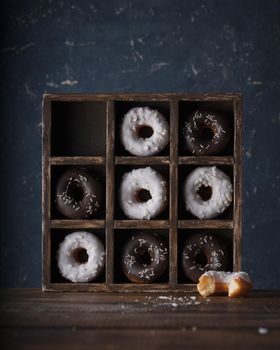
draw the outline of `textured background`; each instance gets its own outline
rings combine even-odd
[[[255,1],[228,1],[222,0],[204,1],[170,0],[136,1],[77,1],[7,0],[1,3],[1,73],[0,177],[1,227],[0,256],[1,286],[23,287],[40,286],[41,278],[41,101],[43,92],[242,92],[244,96],[244,237],[243,245],[244,269],[251,273],[257,287],[280,287],[279,250],[280,243],[279,186],[280,84],[279,80],[280,64],[280,4],[279,0]]]

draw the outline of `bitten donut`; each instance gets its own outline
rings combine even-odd
[[[157,216],[165,209],[167,202],[167,183],[161,174],[149,167],[143,168],[135,169],[128,173],[125,173],[122,180],[120,188],[120,204],[125,215],[132,219],[143,219],[148,220]]]
[[[228,265],[229,259],[228,253],[225,246],[221,240],[211,235],[203,234],[194,234],[186,239],[184,246],[182,257],[182,261],[183,271],[186,276],[192,281],[197,282],[200,276],[205,272],[209,270],[223,270],[227,269]]]
[[[198,167],[190,173],[186,179],[184,187],[184,192],[186,209],[192,213],[192,214],[200,219],[210,219],[216,217],[225,211],[225,209],[229,207],[232,201],[232,194],[233,190],[231,180],[224,172],[214,166],[212,167]]]
[[[93,217],[100,207],[101,203],[101,195],[102,193],[101,186],[97,179],[91,175],[84,169],[80,168],[81,169],[75,169],[69,170],[62,174],[58,181],[56,189],[56,208],[61,214],[71,219],[85,219]]]
[[[120,138],[125,149],[132,154],[138,156],[149,156],[157,154],[166,147],[169,141],[169,126],[166,120],[159,111],[150,109],[149,107],[135,107],[128,111],[128,112],[124,117],[121,127]]]
[[[246,295],[251,289],[253,285],[251,279],[247,273],[242,271],[238,272],[212,271],[209,271],[200,276],[198,285],[197,286],[198,291],[202,296],[206,297],[213,294],[220,294],[227,293],[229,297],[237,297]]]
[[[98,237],[88,232],[77,231],[67,235],[60,245],[59,248],[57,257],[59,270],[63,277],[73,282],[86,282],[91,281],[98,277],[104,267],[105,257],[105,253],[103,244]]]
[[[187,149],[195,155],[203,156],[216,154],[222,151],[227,145],[231,137],[230,132],[230,128],[228,118],[224,115],[220,113],[212,111],[211,112],[205,111],[197,111],[188,117],[186,121],[183,129],[183,133]]]
[[[167,269],[168,263],[168,250],[165,241],[160,238],[155,234],[148,234],[140,233],[130,238],[125,245],[122,256],[122,269],[127,278],[134,283],[149,283],[154,281],[161,277]]]

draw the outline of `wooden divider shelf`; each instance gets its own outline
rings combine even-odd
[[[242,203],[242,100],[241,94],[174,94],[45,94],[43,104],[43,157],[42,166],[43,238],[43,291],[95,292],[138,292],[195,290],[195,285],[187,281],[182,274],[180,266],[180,256],[182,252],[182,243],[187,235],[197,230],[208,232],[215,232],[229,240],[232,251],[232,270],[241,270],[241,225]],[[149,284],[134,284],[120,278],[118,255],[123,239],[132,232],[143,230],[158,232],[165,237],[169,245],[169,269],[165,279]],[[231,177],[234,188],[234,200],[231,208],[218,218],[211,220],[199,220],[185,211],[182,194],[183,181],[187,173],[196,167],[206,165],[216,165],[222,169]],[[118,201],[119,186],[123,172],[142,166],[151,166],[163,173],[169,184],[169,206],[163,215],[152,220],[131,220],[121,212]],[[96,171],[104,184],[104,202],[100,212],[93,220],[68,220],[56,212],[53,197],[57,179],[60,173],[71,167],[83,167]],[[95,281],[87,283],[73,283],[62,278],[57,267],[56,254],[59,244],[67,234],[76,230],[85,230],[97,234],[103,242],[106,250],[106,261],[103,275]],[[170,143],[159,155],[149,157],[138,157],[130,155],[122,146],[119,139],[119,129],[122,118],[128,109],[138,105],[142,107],[146,105],[159,110],[165,115],[170,127]],[[232,142],[221,155],[209,156],[194,156],[183,149],[182,130],[185,113],[201,106],[225,111],[229,116],[232,127]]]

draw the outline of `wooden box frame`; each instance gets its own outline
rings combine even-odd
[[[178,268],[178,238],[180,230],[210,229],[221,230],[231,230],[233,255],[232,267],[234,271],[241,270],[241,240],[242,218],[242,94],[230,93],[223,94],[153,93],[151,94],[45,94],[43,100],[43,130],[42,193],[43,215],[43,276],[42,285],[44,291],[101,292],[143,292],[166,291],[189,291],[195,289],[195,284],[179,281]],[[163,165],[169,167],[169,218],[165,220],[115,220],[114,215],[115,191],[114,187],[115,179],[115,167],[127,164],[134,166],[143,165]],[[114,278],[114,230],[120,229],[125,230],[134,229],[164,229],[169,231],[169,280],[165,283],[139,284],[129,283],[119,283]],[[53,219],[51,215],[52,206],[51,193],[51,167],[60,165],[104,166],[106,170],[106,204],[106,216],[99,220],[81,220]],[[202,220],[194,219],[179,219],[178,214],[178,174],[180,166],[198,166],[201,165],[231,166],[234,188],[234,198],[232,210],[232,218],[228,219]],[[115,109],[116,103],[132,102],[139,102],[168,103],[170,112],[170,147],[168,156],[164,155],[149,157],[121,156],[115,155],[116,128],[115,117]],[[53,156],[51,152],[52,118],[52,109],[55,102],[67,103],[72,102],[84,103],[89,102],[103,102],[106,107],[106,154],[102,156]],[[105,231],[106,262],[104,278],[104,283],[75,283],[58,282],[52,279],[52,251],[51,232],[58,229],[101,229]],[[179,119],[179,108],[186,103],[213,103],[221,106],[225,104],[232,106],[234,136],[233,137],[232,154],[217,156],[193,156],[180,154],[178,146],[180,140]]]

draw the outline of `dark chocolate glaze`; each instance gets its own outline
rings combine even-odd
[[[186,145],[187,150],[196,155],[204,156],[217,154],[223,150],[227,145],[230,139],[231,135],[229,123],[227,116],[219,112],[211,111],[197,111],[188,116],[184,126],[183,133]]]
[[[198,282],[199,277],[204,273],[211,270],[218,271],[227,271],[229,263],[229,256],[223,241],[216,237],[210,234],[194,234],[186,239],[184,246],[182,257],[183,272],[191,281]]]
[[[87,219],[93,217],[100,208],[102,192],[100,182],[83,168],[77,168],[75,169],[69,170],[62,174],[58,181],[56,189],[56,207],[59,212],[66,217],[72,219]]]
[[[126,243],[122,255],[122,269],[127,278],[134,283],[150,283],[156,280],[162,276],[168,267],[168,250],[166,242],[160,238],[155,234],[147,234],[141,233],[131,237]]]

